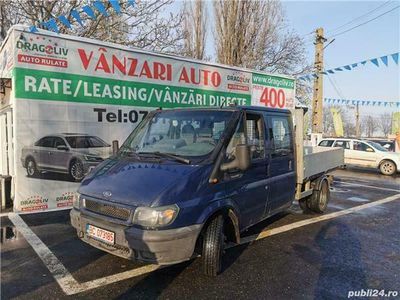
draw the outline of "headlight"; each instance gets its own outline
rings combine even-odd
[[[133,223],[140,225],[144,227],[160,227],[168,225],[172,223],[175,219],[178,213],[179,209],[177,205],[173,205],[171,206],[167,206],[154,208],[148,207],[140,207],[136,208],[133,219]]]
[[[79,193],[77,191],[74,195],[73,202],[73,207],[77,209],[81,208],[80,207],[80,198],[81,198]]]
[[[85,155],[84,154],[84,159],[87,161],[102,161],[102,158],[97,156]]]

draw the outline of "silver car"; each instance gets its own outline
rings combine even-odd
[[[111,146],[98,137],[93,135],[70,133],[63,133],[44,136],[31,146],[27,146],[22,149],[21,161],[24,168],[26,168],[28,177],[34,177],[38,175],[42,172],[51,172],[69,174],[72,180],[77,181],[81,181],[88,172],[98,164],[111,155]]]

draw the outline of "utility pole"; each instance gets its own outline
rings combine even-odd
[[[324,43],[326,40],[323,36],[323,28],[319,28],[316,30],[315,53],[314,72],[316,75],[314,79],[313,91],[312,114],[312,133],[323,133],[323,74],[320,72],[323,72],[323,57]]]
[[[356,137],[359,138],[360,136],[360,119],[359,108],[359,104],[357,101],[356,108]]]

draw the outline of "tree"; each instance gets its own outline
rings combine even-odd
[[[59,26],[60,32],[83,37],[87,37],[126,45],[139,47],[151,50],[160,51],[174,52],[178,40],[182,39],[182,35],[179,29],[182,18],[181,13],[162,14],[174,0],[159,0],[137,1],[134,7],[129,6],[128,3],[121,3],[121,14],[116,14],[109,2],[103,2],[107,11],[110,16],[105,16],[94,9],[96,15],[96,19],[92,19],[84,13],[80,13],[84,26],[79,25],[77,21],[72,17],[71,13],[74,9],[80,11],[81,7],[88,3],[86,0],[55,1],[43,0],[30,0],[26,1],[14,0],[7,0],[5,1],[0,1],[0,9],[1,23],[0,40],[4,39],[9,27],[14,24],[18,24],[34,25],[40,28],[44,28],[42,22],[63,15],[72,23],[73,28],[69,29],[64,26]]]
[[[381,130],[385,138],[386,137],[387,137],[390,132],[391,132],[392,122],[391,114],[389,113],[383,113],[377,121],[378,128]]]
[[[206,29],[206,23],[207,19],[205,2],[202,0],[195,0],[194,2],[190,1],[185,1],[183,9],[183,34],[184,42],[182,52],[183,55],[197,59],[204,59],[205,55]]]
[[[300,37],[291,31],[284,30],[286,26],[282,7],[279,1],[267,0],[263,1],[251,0],[231,1],[219,0],[214,1],[216,53],[218,62],[225,64],[274,72],[290,74],[297,74],[302,73],[304,69],[308,67],[304,62],[306,62],[303,41]]]
[[[362,119],[362,126],[364,130],[366,137],[373,137],[377,127],[377,123],[374,117],[370,116],[367,116]]]

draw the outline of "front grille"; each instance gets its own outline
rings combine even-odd
[[[99,202],[91,200],[85,199],[85,208],[89,211],[110,217],[125,221],[128,221],[130,216],[131,211],[129,209]]]

